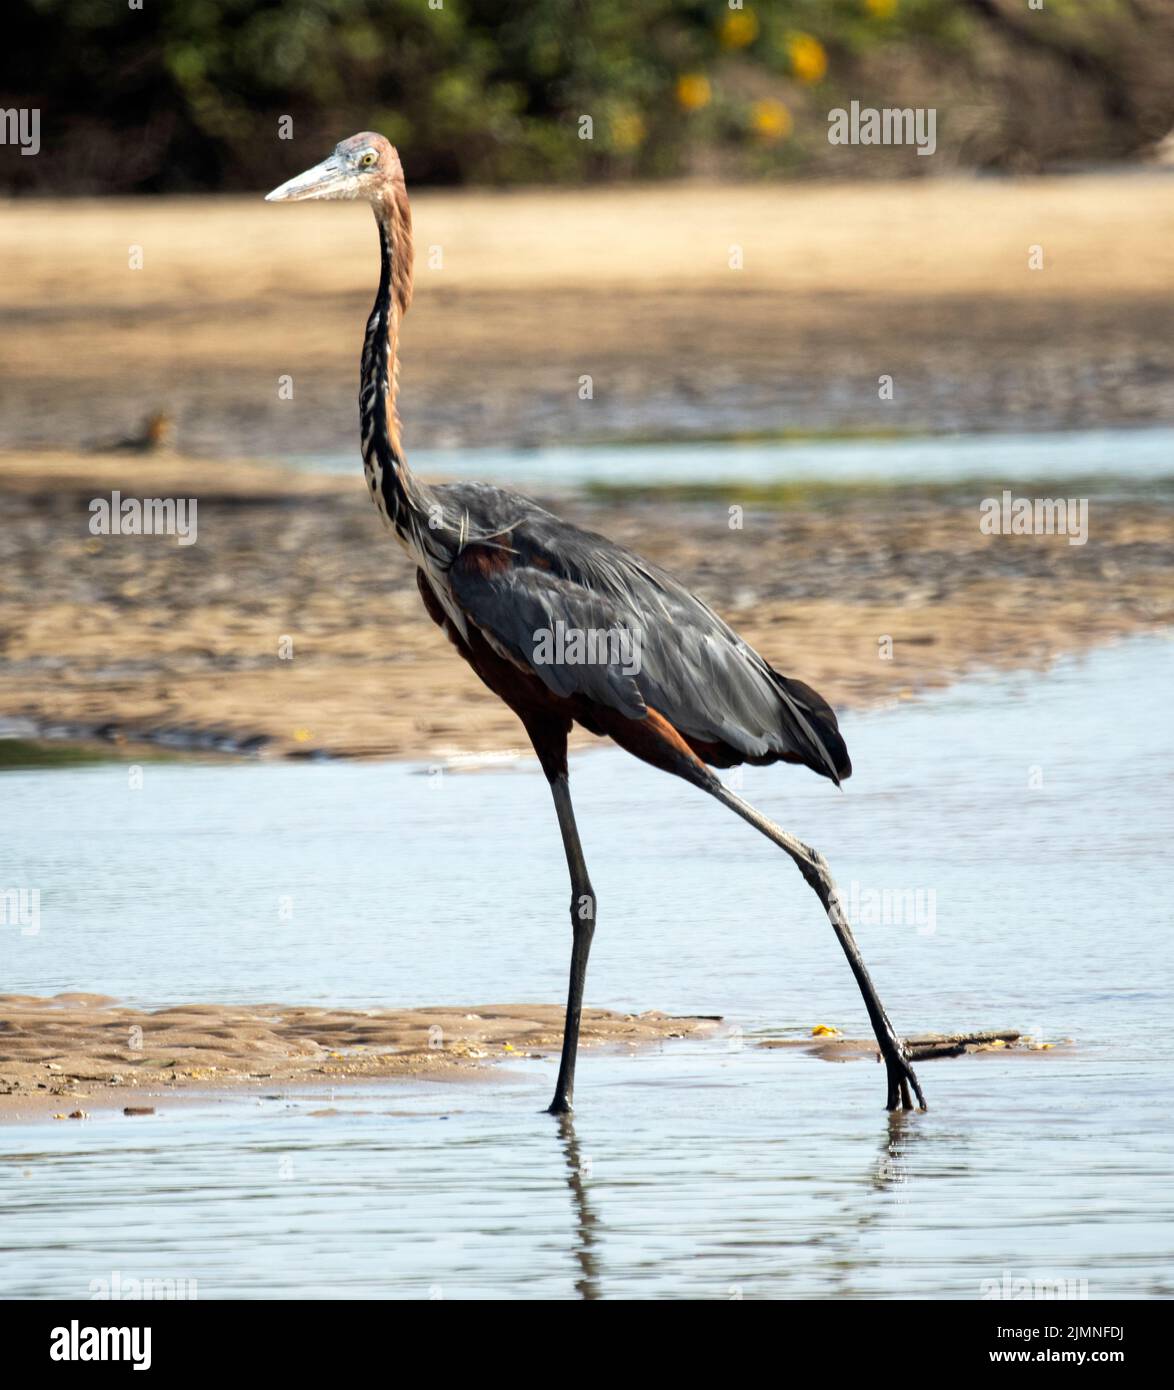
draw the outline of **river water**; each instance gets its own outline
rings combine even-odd
[[[553,1085],[554,1062],[515,1062],[474,1081],[365,1083],[333,1093],[301,1089],[163,1105],[156,1117],[14,1124],[0,1129],[0,1295],[84,1297],[110,1278],[194,1280],[199,1297],[983,1297],[1008,1279],[1060,1280],[1091,1297],[1174,1294],[1171,902],[1174,898],[1174,733],[1168,713],[1174,642],[1134,639],[1040,673],[974,679],[925,700],[850,716],[844,726],[857,772],[843,790],[784,767],[746,771],[742,794],[825,853],[855,914],[861,948],[899,1030],[1017,1027],[1057,1046],[921,1064],[929,1113],[889,1119],[880,1068],[757,1046],[762,1037],[805,1036],[819,1023],[866,1036],[864,1009],[818,904],[782,854],[714,802],[606,747],[576,758],[572,782],[600,913],[587,990],[590,1005],[724,1015],[718,1034],[620,1056],[589,1050],[581,1057],[573,1129],[539,1112]],[[148,1007],[207,1000],[382,1006],[561,999],[569,952],[565,868],[546,785],[532,763],[466,773],[397,764],[148,763],[135,790],[122,763],[5,773],[8,879],[41,889],[40,933],[2,928],[3,992],[99,991]]]
[[[1008,433],[991,432],[921,437],[710,442],[549,447],[530,449],[414,450],[411,464],[425,476],[485,478],[504,485],[558,490],[591,484],[655,485],[673,483],[877,482],[942,484],[974,480],[1009,486],[1024,482],[1096,480],[1098,494],[1105,495],[1107,474],[1112,476],[1114,492],[1127,492],[1136,484],[1174,475],[1174,428],[1150,427],[1052,432]],[[355,451],[306,457],[294,465],[316,471],[353,475],[360,469]]]

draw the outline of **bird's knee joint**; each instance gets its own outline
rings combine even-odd
[[[812,872],[823,884],[830,886],[832,882],[830,868],[826,859],[818,850],[806,846]]]

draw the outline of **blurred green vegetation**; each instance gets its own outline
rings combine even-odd
[[[0,772],[9,769],[21,770],[31,768],[65,766],[110,760],[118,755],[113,752],[71,744],[48,741],[35,741],[6,738],[0,738]]]
[[[750,178],[791,172],[875,175],[930,172],[929,165],[1025,170],[1134,156],[1174,126],[1174,85],[1168,80],[1174,29],[1172,0],[1050,0],[1038,11],[1022,0],[603,0],[140,0],[18,0],[8,0],[3,105],[40,108],[42,153],[32,160],[1,149],[0,176],[12,191],[108,192],[255,189],[279,181],[298,162],[278,140],[279,120],[289,116],[298,153],[323,151],[358,128],[380,129],[401,148],[411,182],[513,184],[693,175]],[[828,146],[827,112],[854,99],[873,106],[936,106],[939,155],[919,160],[912,149]]]
[[[611,504],[650,502],[660,504],[701,504],[722,509],[732,502],[763,509],[818,508],[833,510],[872,502],[887,508],[915,508],[920,502],[951,503],[972,507],[980,496],[999,496],[1006,485],[1005,477],[978,476],[940,481],[881,478],[802,479],[765,482],[724,478],[721,482],[623,483],[591,482],[582,491],[594,500]],[[1174,505],[1174,476],[1138,478],[1096,473],[1015,483],[1019,495],[1041,497],[1095,496],[1103,500],[1145,502],[1168,507]]]

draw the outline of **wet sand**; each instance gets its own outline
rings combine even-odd
[[[459,767],[489,757],[530,756],[519,723],[477,680],[422,610],[411,566],[380,525],[360,478],[305,476],[257,464],[21,453],[0,457],[0,567],[7,578],[0,594],[0,712],[6,733],[120,745],[287,756],[400,756]],[[728,506],[738,492],[695,503],[649,498],[542,497],[570,519],[626,543],[679,575],[782,671],[812,683],[839,709],[908,699],[982,669],[1044,668],[1051,660],[1174,620],[1174,507],[1170,499],[1090,500],[1088,543],[1073,547],[1065,536],[989,537],[979,533],[977,497],[917,487],[800,497],[783,508],[747,502],[742,530],[729,529]],[[184,547],[169,537],[93,537],[88,532],[88,501],[116,488],[128,496],[198,497],[198,543]]]
[[[484,1075],[488,1065],[559,1056],[564,1012],[557,1004],[516,1004],[355,1010],[286,1005],[188,1004],[150,1011],[128,1007],[107,996],[72,992],[51,997],[0,995],[0,1123],[39,1118],[84,1119],[96,1112],[120,1111],[130,1120],[209,1093],[270,1093],[274,1087],[326,1088],[387,1079],[471,1080]],[[626,1049],[719,1034],[720,1016],[672,1016],[655,1010],[632,1015],[604,1009],[583,1011],[581,1046]],[[906,1039],[918,1064],[949,1056],[1073,1051],[1070,1039],[1053,1042],[1007,1030],[951,1037],[912,1034]],[[800,1050],[826,1063],[879,1059],[876,1044],[817,1025],[809,1035],[747,1040],[758,1048]]]
[[[489,1063],[557,1055],[562,1041],[563,1009],[560,1005],[524,1004],[360,1010],[271,1005],[190,1004],[150,1012],[127,1007],[105,996],[71,993],[48,998],[23,995],[0,996],[0,1121],[53,1116],[81,1119],[94,1110],[122,1109],[131,1118],[175,1101],[177,1096],[235,1089],[253,1092],[288,1083],[329,1085],[388,1078],[474,1077]],[[580,1040],[584,1047],[634,1047],[715,1031],[718,1019],[585,1009]]]

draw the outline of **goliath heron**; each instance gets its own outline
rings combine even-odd
[[[521,719],[550,785],[571,879],[572,957],[561,1061],[550,1113],[571,1110],[585,973],[596,920],[596,905],[571,804],[566,741],[574,723],[710,794],[782,848],[820,899],[856,979],[887,1069],[887,1109],[926,1104],[903,1043],[891,1025],[859,952],[823,856],[768,820],[720,781],[710,768],[779,762],[802,764],[839,785],[852,769],[832,708],[809,686],[781,674],[668,573],[599,535],[580,530],[519,495],[480,482],[432,486],[415,477],[405,459],[396,407],[398,335],[412,295],[411,215],[400,157],[384,136],[367,132],[342,141],[325,160],[267,194],[267,201],[366,199],[375,214],[382,271],[361,354],[360,411],[362,456],[368,487],[379,513],[413,560],[423,605],[477,675]],[[550,636],[605,634],[623,641],[561,643],[552,661]]]

